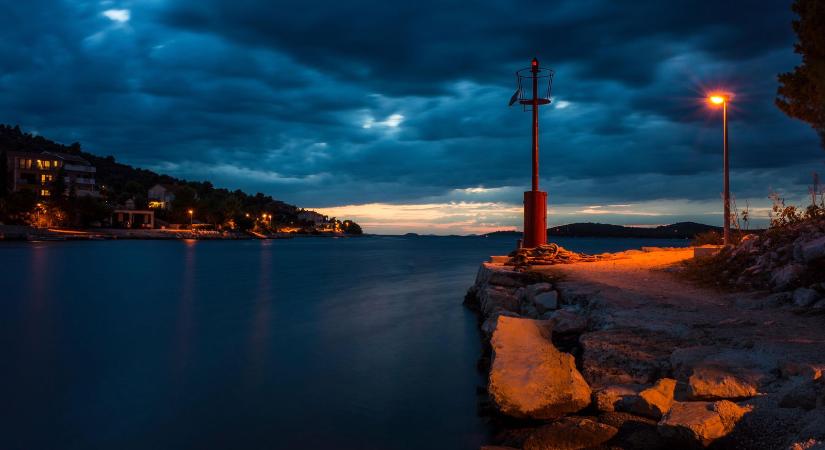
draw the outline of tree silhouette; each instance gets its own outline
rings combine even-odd
[[[802,63],[794,68],[792,72],[783,73],[778,76],[780,85],[777,92],[776,105],[789,116],[803,121],[811,125],[819,134],[823,148],[825,148],[825,0],[795,0],[791,8],[800,18],[793,22],[793,28],[799,38],[794,51],[802,56]]]

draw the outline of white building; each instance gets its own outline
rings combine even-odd
[[[160,184],[156,184],[149,189],[147,197],[150,209],[163,209],[167,210],[171,209],[171,205],[175,198],[175,196],[170,186]]]

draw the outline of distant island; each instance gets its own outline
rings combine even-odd
[[[710,232],[721,233],[722,228],[714,226],[692,222],[680,222],[675,224],[652,227],[635,227],[587,222],[589,223],[576,223],[548,228],[548,236],[559,237],[611,237],[634,238],[660,238],[683,239],[692,239],[701,234]],[[514,236],[521,235],[521,231],[497,231],[485,234],[485,236]]]
[[[351,220],[341,220],[295,206],[261,193],[251,195],[241,191],[214,187],[210,181],[189,181],[120,163],[112,156],[98,156],[83,150],[79,143],[64,145],[35,134],[23,132],[20,127],[0,124],[0,225],[4,225],[6,236],[31,233],[25,229],[67,228],[89,230],[111,229],[103,236],[203,238],[208,237],[289,237],[293,235],[361,235],[360,225]],[[23,227],[11,232],[9,226]]]

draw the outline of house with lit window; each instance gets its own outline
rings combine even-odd
[[[314,211],[308,210],[301,210],[297,215],[297,219],[300,221],[310,222],[317,226],[322,224],[328,222],[328,217]]]
[[[147,197],[148,203],[150,209],[159,209],[170,210],[175,197],[172,186],[157,184],[149,188]]]
[[[7,151],[7,164],[9,175],[9,187],[12,192],[16,192],[26,189],[33,191],[41,198],[46,198],[55,194],[54,186],[58,176],[62,176],[65,188],[64,195],[73,192],[78,196],[99,196],[95,181],[96,167],[80,156],[56,152],[29,152]]]

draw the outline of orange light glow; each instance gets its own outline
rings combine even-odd
[[[723,95],[715,94],[710,96],[709,96],[708,100],[713,104],[718,105],[720,105],[726,102],[727,102],[727,97]]]
[[[187,211],[189,212],[188,213],[191,215],[193,214],[193,210],[191,209]]]

